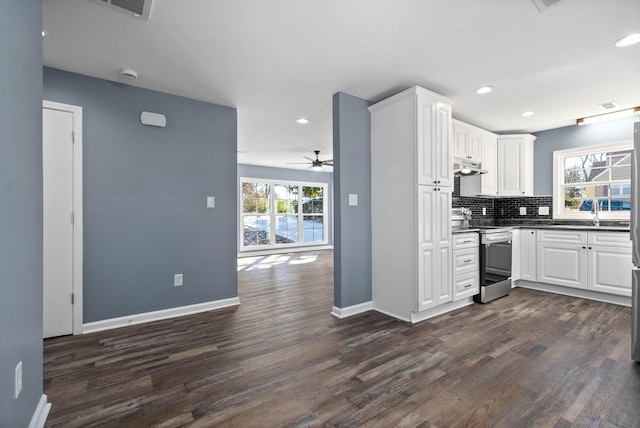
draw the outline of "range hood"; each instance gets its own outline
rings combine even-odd
[[[486,174],[488,171],[482,169],[480,162],[473,161],[466,159],[454,158],[454,168],[453,168],[455,176],[471,176],[483,174]]]

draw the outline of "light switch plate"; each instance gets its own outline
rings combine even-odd
[[[207,196],[207,208],[214,208],[215,206],[215,197],[213,196]]]
[[[183,274],[175,274],[174,277],[174,286],[178,287],[183,285]]]
[[[538,215],[549,215],[549,207],[547,206],[543,206],[545,207],[538,207]]]
[[[527,214],[527,210],[526,207],[520,207],[520,210],[519,208],[520,215],[525,215]]]
[[[486,215],[486,207],[483,207],[482,210],[482,215]]]
[[[358,195],[356,194],[349,194],[349,201],[348,201],[350,206],[357,206],[358,204]]]
[[[14,370],[14,399],[18,398],[22,390],[22,361],[20,361],[16,366]]]

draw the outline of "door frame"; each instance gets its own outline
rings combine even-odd
[[[72,173],[73,185],[73,249],[72,286],[74,299],[73,310],[73,335],[82,334],[83,322],[83,126],[83,110],[81,106],[72,105],[43,100],[43,109],[57,110],[72,113],[73,117],[73,169]]]

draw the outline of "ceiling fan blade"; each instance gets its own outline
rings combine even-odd
[[[333,166],[333,162],[324,161],[323,164],[323,165],[332,166]]]
[[[328,159],[321,162],[325,163],[333,163],[333,159]]]
[[[296,165],[294,164],[303,165],[303,164],[306,165],[310,163],[308,162],[299,162],[291,163],[293,162],[288,162],[284,164],[289,164]]]
[[[303,156],[303,158],[307,159],[312,162],[315,160],[307,156]]]

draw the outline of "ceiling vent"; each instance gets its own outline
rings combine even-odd
[[[607,110],[609,110],[619,108],[619,104],[618,106],[614,101],[610,101],[610,102],[603,103],[598,105],[599,108],[606,111]]]
[[[540,12],[546,11],[545,10],[550,7],[555,6],[562,0],[531,0]]]
[[[95,0],[112,8],[119,10],[123,12],[131,14],[138,18],[148,21],[151,8],[152,0]]]

